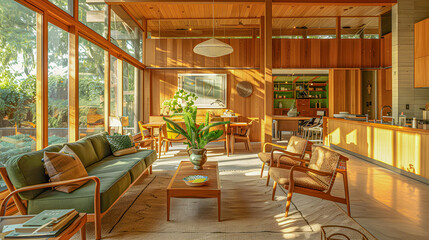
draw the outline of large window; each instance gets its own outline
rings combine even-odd
[[[69,57],[68,50],[68,33],[52,24],[49,24],[48,37],[48,125],[49,145],[56,144],[66,143],[68,140],[68,84],[69,83],[68,64]]]
[[[105,122],[104,115],[104,103],[105,105],[104,92],[105,66],[105,51],[96,45],[83,38],[79,38],[79,127],[80,137],[92,135],[103,131]]]
[[[102,36],[106,38],[108,31],[108,23],[107,5],[103,2],[98,3],[94,2],[88,3],[88,0],[79,0],[79,21],[80,21],[93,30]]]
[[[73,0],[48,0],[57,6],[71,15],[73,15]]]
[[[110,112],[110,116],[120,116],[123,114],[119,112],[119,108],[117,107],[122,103],[118,103],[119,99],[118,96],[119,86],[118,79],[119,81],[118,74],[118,67],[119,62],[117,58],[111,56],[110,63]]]
[[[27,8],[12,0],[2,0],[0,3],[0,108],[0,162],[4,163],[9,157],[22,153],[33,151],[36,149],[36,126],[36,106],[36,62],[37,58],[36,53],[37,39],[36,24],[37,14]]]
[[[142,34],[141,30],[138,26],[128,14],[123,10],[121,6],[117,5],[112,5],[111,18],[111,42],[119,47],[126,52],[140,61],[142,61]]]
[[[136,120],[136,86],[138,73],[136,68],[130,64],[124,61],[123,64],[123,116],[128,117],[129,125],[130,126],[124,127],[124,133],[134,134],[137,128],[135,120]]]

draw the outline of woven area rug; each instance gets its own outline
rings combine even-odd
[[[165,170],[161,171],[154,171],[153,175],[142,178],[137,182],[102,220],[103,233],[103,239],[149,239],[153,240],[210,239],[320,239],[320,226],[327,225],[340,225],[355,228],[362,232],[370,239],[375,239],[335,204],[331,202],[294,193],[291,209],[288,217],[284,218],[286,195],[283,189],[278,189],[275,201],[271,201],[272,187],[265,186],[266,179],[260,179],[258,175],[254,170],[238,171],[221,171],[220,175],[222,190],[222,222],[217,222],[217,204],[216,199],[172,199],[171,208],[171,221],[166,222],[166,188],[174,172],[173,170]],[[93,224],[87,224],[88,238],[93,239]]]

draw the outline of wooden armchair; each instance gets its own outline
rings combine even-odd
[[[345,204],[347,205],[348,214],[350,217],[350,206],[346,162],[349,159],[333,151],[323,147],[316,147],[313,153],[308,167],[295,165],[289,169],[279,167],[279,161],[276,167],[270,167],[269,172],[275,182],[273,188],[272,201],[274,199],[277,183],[285,187],[283,188],[288,189],[285,217],[287,218],[293,192],[298,193],[328,200]],[[337,173],[343,174],[343,180],[345,196],[344,198],[333,196],[330,194],[335,181]],[[307,162],[307,160],[292,157],[295,161]]]
[[[296,136],[292,136],[289,141],[287,146],[284,146],[271,143],[265,143],[263,148],[263,152],[258,153],[258,156],[262,162],[261,174],[260,176],[262,179],[264,169],[266,164],[269,164],[269,166],[279,161],[280,157],[284,155],[297,157],[298,158],[303,159],[305,155],[307,149],[310,148],[311,150],[311,144],[308,144],[307,140]],[[289,159],[285,157],[282,158],[284,164],[289,165],[296,165],[295,161]],[[266,146],[272,146],[278,148],[273,150],[270,152],[266,152]],[[268,174],[267,186],[270,178]]]

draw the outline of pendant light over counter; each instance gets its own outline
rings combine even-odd
[[[214,0],[213,1],[213,38],[205,41],[196,45],[193,49],[194,53],[208,57],[219,57],[227,55],[232,53],[233,52],[233,48],[229,45],[223,42],[216,39],[215,38],[215,29],[214,8]]]

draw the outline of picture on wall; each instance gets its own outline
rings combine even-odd
[[[178,74],[178,85],[179,89],[183,89],[188,92],[194,93],[199,97],[196,101],[196,106],[199,108],[227,108],[227,92],[226,88],[227,84],[227,74]]]

